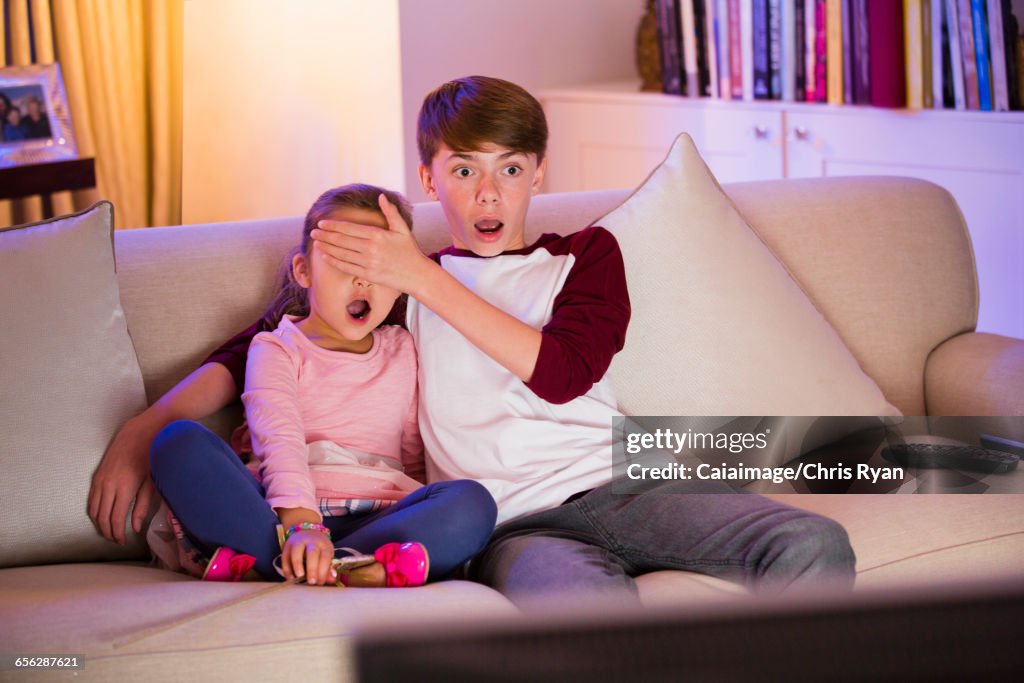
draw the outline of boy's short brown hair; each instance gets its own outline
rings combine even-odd
[[[441,143],[458,152],[469,152],[479,149],[483,144],[492,143],[517,152],[536,154],[538,162],[545,156],[548,132],[546,120],[541,104],[522,87],[505,80],[483,76],[469,76],[444,83],[425,97],[418,116],[417,141],[421,164],[429,167]]]

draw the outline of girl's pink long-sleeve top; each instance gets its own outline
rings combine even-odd
[[[320,511],[324,500],[347,499],[387,501],[399,500],[424,481],[424,454],[417,423],[417,362],[412,336],[401,327],[389,326],[374,329],[372,350],[364,354],[328,350],[315,345],[294,325],[294,319],[286,316],[275,331],[258,333],[249,348],[243,399],[252,441],[268,503],[275,508],[303,508]]]

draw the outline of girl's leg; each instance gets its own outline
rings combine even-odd
[[[152,476],[157,488],[196,546],[207,555],[221,545],[258,558],[255,568],[265,579],[280,580],[271,560],[280,553],[276,533],[277,517],[266,502],[262,487],[225,442],[200,424],[189,421],[177,421],[164,428],[154,440],[150,455]]]
[[[477,482],[466,480],[435,482],[414,491],[395,504],[377,513],[358,517],[337,517],[325,519],[325,524],[331,528],[335,547],[350,547],[365,553],[372,553],[380,546],[390,542],[416,541],[427,547],[430,563],[428,580],[432,581],[442,578],[466,562],[484,547],[494,526],[497,510],[493,499],[487,490]]]

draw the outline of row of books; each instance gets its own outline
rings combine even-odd
[[[1009,0],[654,0],[664,93],[737,100],[774,100],[858,104],[897,108],[939,108],[1002,111],[1024,109],[1024,40]]]

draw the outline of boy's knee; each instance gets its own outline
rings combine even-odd
[[[813,577],[852,585],[855,573],[855,555],[844,527],[834,520],[818,515],[808,514],[783,523],[777,531],[777,541],[782,543],[783,562],[800,571],[801,575],[807,578]]]

